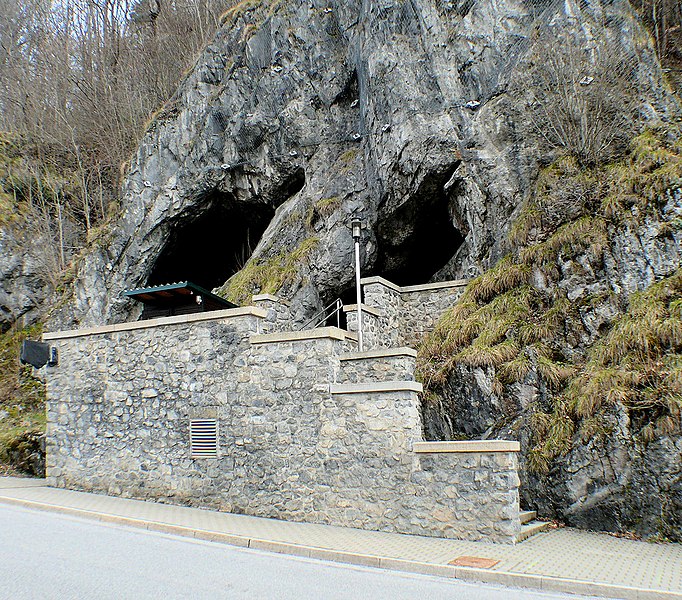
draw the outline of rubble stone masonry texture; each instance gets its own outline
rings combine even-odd
[[[466,286],[466,280],[460,280],[414,286],[400,287],[380,277],[371,277],[362,280],[365,305],[373,311],[363,315],[363,328],[366,348],[390,347],[407,345],[415,347],[425,334],[433,330],[438,320],[455,302],[462,294]],[[357,319],[353,311],[348,313],[348,328],[352,331],[357,331]]]
[[[355,342],[343,331],[330,327],[309,332],[281,333],[267,320],[274,310],[246,308],[206,315],[105,327],[90,331],[51,333],[44,337],[59,350],[59,365],[48,369],[48,419],[47,472],[49,485],[138,498],[149,498],[258,516],[451,538],[513,542],[520,528],[516,452],[414,453],[411,445],[422,440],[421,418],[413,371],[414,358],[409,348],[385,358],[355,354]],[[189,421],[194,418],[217,418],[219,426],[219,458],[190,458]],[[363,360],[367,376],[363,384]]]

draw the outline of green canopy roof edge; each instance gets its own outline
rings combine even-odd
[[[227,306],[236,308],[237,305],[211,292],[200,286],[188,281],[174,283],[124,291],[123,296],[134,298],[137,296],[144,294],[181,289],[189,289],[200,295],[214,300]]]

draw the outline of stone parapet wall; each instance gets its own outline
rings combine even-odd
[[[264,332],[287,331],[292,329],[292,322],[293,320],[289,302],[277,296],[266,294],[260,294],[252,297],[252,304],[267,311],[267,316],[265,317],[262,329]]]
[[[366,345],[366,349],[385,347],[394,347],[406,345],[401,334],[402,328],[402,301],[399,288],[393,284],[387,285],[385,281],[380,278],[371,278],[363,281],[364,304],[381,311],[382,315],[377,325],[378,333],[369,340],[374,343]]]
[[[48,369],[48,412],[47,473],[49,485],[193,505],[258,516],[452,538],[512,542],[520,526],[518,516],[518,480],[513,452],[469,454],[413,452],[413,445],[423,440],[418,395],[421,386],[413,381],[362,382],[362,369],[381,378],[410,377],[414,352],[402,349],[383,357],[353,355],[353,336],[333,327],[300,332],[267,332],[265,311],[240,309],[213,320],[182,321],[118,330],[105,328],[85,335],[50,333],[50,342],[59,349],[59,365]],[[188,430],[192,419],[218,419],[219,445],[217,458],[191,458]],[[342,370],[353,383],[334,383]]]
[[[370,384],[363,386],[332,386],[333,411],[326,415],[331,453],[344,471],[343,479],[353,485],[341,494],[330,494],[326,501],[329,522],[370,529],[461,539],[513,542],[519,530],[518,478],[515,452],[414,454],[411,445],[421,437],[421,422],[416,391],[391,389],[391,385]],[[347,461],[343,457],[350,451],[363,453],[363,459]],[[351,445],[338,445],[339,434]],[[352,519],[348,519],[348,503],[350,499]]]
[[[416,347],[425,334],[433,330],[437,322],[447,309],[451,307],[462,294],[468,281],[461,280],[403,287],[394,284],[380,277],[371,277],[362,280],[365,304],[381,312],[382,316],[378,324],[379,332],[371,335],[372,345],[367,344],[367,348],[378,347],[407,346]]]
[[[363,348],[368,349],[385,346],[382,342],[386,336],[385,325],[385,314],[381,311],[363,304],[361,307],[362,311]],[[351,304],[343,307],[346,318],[347,330],[353,333],[357,333],[358,329],[358,325],[357,304]]]
[[[520,530],[519,509],[519,483],[517,456],[516,452],[467,452],[463,453],[429,454],[418,455],[419,470],[413,480],[420,486],[414,499],[414,507],[410,509],[416,517],[427,514],[429,507],[424,504],[422,495],[426,489],[429,494],[436,494],[444,500],[431,516],[441,524],[443,533],[455,524],[456,534],[452,537],[514,543]],[[477,537],[470,535],[474,530]]]
[[[383,349],[343,354],[339,357],[340,365],[336,379],[336,383],[360,383],[384,381],[413,381],[416,364],[416,352],[409,348],[398,348],[396,349]]]
[[[467,282],[463,281],[454,281],[443,284],[435,284],[420,286],[405,287],[401,293],[402,305],[402,323],[401,334],[405,345],[416,347],[424,335],[433,330],[440,317],[461,297]]]

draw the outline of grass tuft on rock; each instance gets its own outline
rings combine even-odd
[[[251,296],[255,294],[276,294],[284,287],[293,283],[300,272],[301,266],[307,261],[309,256],[319,243],[319,237],[309,237],[302,241],[298,247],[291,251],[284,251],[268,258],[256,258],[249,261],[241,270],[231,277],[223,287],[218,290],[218,294],[236,304],[244,304],[250,302]]]
[[[600,271],[611,233],[628,220],[636,224],[646,215],[660,216],[660,208],[670,198],[671,190],[682,188],[682,146],[679,133],[656,128],[633,139],[628,154],[617,163],[587,169],[568,156],[541,171],[535,194],[524,204],[509,233],[512,251],[484,274],[470,282],[460,300],[443,315],[433,331],[420,344],[416,371],[428,394],[438,394],[459,366],[486,368],[494,374],[493,393],[500,395],[533,374],[552,392],[552,406],[531,406],[529,419],[535,438],[528,458],[531,469],[546,473],[553,459],[569,450],[574,436],[603,436],[609,429],[604,413],[617,402],[627,408],[644,440],[680,430],[682,406],[682,276],[680,272],[629,298],[627,310],[613,321],[607,332],[585,353],[571,337],[580,322],[580,311],[610,302],[603,292],[571,300],[558,284],[562,277],[561,267],[588,274]],[[678,230],[672,224],[667,233]]]
[[[316,202],[307,210],[305,221],[306,226],[309,230],[313,229],[316,223],[322,219],[325,220],[329,218],[342,204],[342,198],[339,196],[334,196],[332,197],[324,198]]]
[[[602,408],[617,402],[623,404],[639,419],[646,420],[647,436],[654,432],[665,435],[680,427],[682,407],[682,316],[680,312],[682,293],[682,269],[646,290],[632,295],[627,312],[614,322],[606,336],[591,348],[587,362],[581,371],[570,383],[566,392],[567,401],[575,415],[584,419],[595,416]]]

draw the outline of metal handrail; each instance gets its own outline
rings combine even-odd
[[[316,328],[327,321],[327,319],[336,314],[337,325],[340,329],[340,315],[344,305],[340,299],[337,299],[319,311],[299,328],[299,330],[305,330],[313,323],[312,328]],[[331,312],[328,311],[333,308]]]

